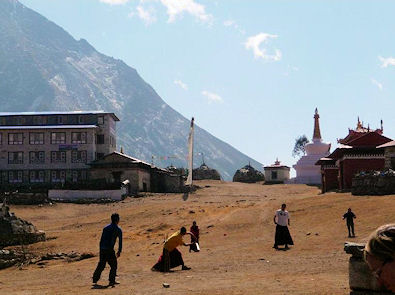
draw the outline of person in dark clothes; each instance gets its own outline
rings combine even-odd
[[[193,221],[193,223],[191,227],[190,228],[190,232],[194,235],[191,235],[191,243],[189,252],[193,251],[195,252],[199,252],[198,247],[197,249],[196,243],[199,243],[199,228],[197,225],[196,221]]]
[[[117,268],[117,259],[120,255],[122,250],[122,231],[118,224],[120,220],[119,214],[115,213],[111,215],[111,224],[107,225],[103,230],[101,237],[100,244],[100,259],[96,269],[93,275],[93,283],[95,284],[99,281],[101,274],[105,267],[107,262],[110,266],[109,281],[109,285],[112,286],[116,284],[115,280]],[[118,237],[118,251],[115,255],[114,247]]]
[[[357,218],[356,217],[356,216],[351,210],[351,208],[348,208],[348,210],[343,216],[343,220],[346,219],[347,226],[348,230],[348,237],[355,237],[354,228],[354,223],[353,219]]]
[[[282,204],[281,209],[277,210],[273,219],[273,220],[276,225],[275,238],[275,242],[273,247],[277,250],[279,245],[285,245],[285,250],[289,249],[288,245],[294,245],[292,238],[289,231],[288,227],[290,224],[290,220],[289,213],[286,209],[286,204]]]

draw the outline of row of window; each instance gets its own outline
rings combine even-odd
[[[45,143],[44,138],[45,138],[44,133],[36,132],[30,132],[29,135],[29,144],[34,145],[41,145]],[[71,132],[71,143],[76,144],[87,144],[87,132]],[[8,133],[8,145],[24,145],[24,138],[23,133]],[[51,144],[66,144],[66,132],[51,132],[50,141],[51,139]],[[2,135],[0,132],[0,144],[2,144]],[[103,136],[103,144],[104,142],[104,134]],[[97,142],[100,139],[98,138]]]
[[[7,117],[0,117],[0,125],[24,125],[28,123],[35,125],[58,124],[65,124],[76,123],[76,120],[70,120],[67,116],[63,115],[59,115],[55,117],[41,116],[34,116],[33,119],[29,119],[23,116],[13,117],[5,118]],[[91,121],[82,115],[78,116],[78,124],[84,124]],[[97,125],[104,125],[104,116],[97,116]]]
[[[45,164],[45,151],[29,151],[29,164]],[[19,151],[17,152],[8,152],[8,164],[24,164],[24,152]],[[71,153],[71,163],[87,163],[87,151],[80,151],[73,150]],[[51,159],[51,163],[66,163],[66,151],[50,151]]]
[[[45,175],[46,171],[42,170],[29,170],[29,183],[42,183],[46,182]],[[2,175],[4,180],[4,176],[7,178],[9,183],[24,183],[23,175],[23,171],[8,171],[8,175]],[[57,182],[66,182],[66,175],[67,175],[65,170],[50,170],[50,182],[56,183]],[[73,182],[77,182],[80,180],[87,180],[87,175],[86,171],[82,171],[72,170],[69,176],[69,180]]]

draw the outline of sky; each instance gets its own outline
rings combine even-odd
[[[242,0],[19,0],[24,4],[38,12],[62,27],[76,39],[84,38],[102,53],[122,60],[137,70],[144,80],[154,88],[164,101],[187,118],[194,116],[197,124],[222,140],[265,165],[273,164],[277,156],[283,164],[291,166],[299,159],[291,156],[296,137],[304,134],[311,140],[313,132],[313,114],[317,106],[320,116],[321,133],[324,141],[332,143],[332,150],[336,147],[338,138],[344,138],[348,133],[348,128],[356,128],[358,115],[363,123],[373,128],[379,128],[381,118],[384,122],[384,135],[395,140],[395,30],[395,1],[333,0],[324,1]]]

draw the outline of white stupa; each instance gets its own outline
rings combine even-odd
[[[314,164],[321,158],[326,157],[330,154],[330,150],[331,144],[322,142],[319,123],[319,115],[316,107],[314,118],[314,130],[313,135],[312,142],[305,145],[306,155],[302,156],[293,167],[296,171],[296,178],[292,179],[292,183],[307,184],[321,184],[321,179],[320,166]]]

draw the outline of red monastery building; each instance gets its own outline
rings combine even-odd
[[[357,128],[355,130],[349,129],[349,133],[345,138],[338,140],[338,147],[327,157],[321,159],[315,164],[321,166],[322,188],[322,193],[333,189],[348,190],[352,188],[352,179],[356,173],[363,171],[383,170],[385,165],[385,159],[383,150],[377,149],[377,147],[391,141],[391,139],[383,136],[383,126],[381,121],[381,128],[374,130],[364,127],[358,118]]]

